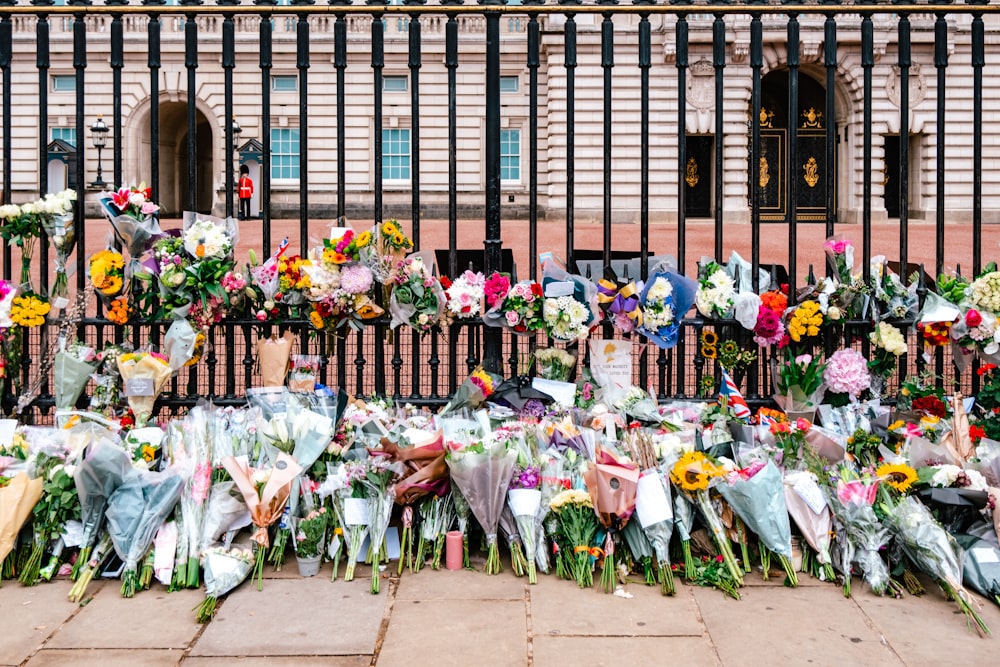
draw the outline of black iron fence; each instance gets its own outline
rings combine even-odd
[[[417,248],[427,247],[420,213],[432,204],[446,213],[447,262],[439,271],[453,276],[460,270],[459,213],[478,212],[485,218],[482,267],[500,270],[504,248],[527,248],[528,265],[519,272],[535,279],[544,217],[565,225],[565,259],[571,268],[582,251],[599,251],[602,264],[611,264],[625,181],[641,273],[649,270],[652,225],[668,219],[678,267],[692,267],[691,219],[707,217],[715,227],[709,254],[727,259],[726,234],[750,237],[752,274],[757,282],[762,234],[787,234],[786,270],[793,297],[807,269],[798,259],[802,224],[819,224],[830,237],[839,223],[852,223],[866,280],[889,193],[896,207],[898,243],[878,245],[904,268],[910,265],[913,187],[923,196],[922,224],[933,224],[937,243],[926,271],[943,272],[950,243],[963,245],[963,268],[976,274],[983,266],[983,234],[984,100],[985,36],[999,7],[987,4],[826,3],[581,3],[561,0],[558,5],[403,1],[402,5],[292,0],[291,4],[145,0],[141,4],[33,1],[29,4],[0,0],[0,72],[2,76],[3,202],[50,191],[50,128],[64,124],[76,137],[71,183],[88,184],[97,164],[86,139],[96,100],[110,108],[109,172],[116,184],[143,179],[158,193],[169,169],[185,210],[204,209],[205,179],[218,181],[212,195],[227,215],[234,214],[235,109],[259,108],[260,213],[264,254],[275,248],[271,222],[277,205],[297,215],[301,245],[330,223],[311,219],[322,201],[335,216],[367,210],[365,225],[381,221],[387,210],[383,131],[387,128],[386,67],[405,82],[409,106],[395,92],[391,104],[405,108],[409,131],[408,184],[392,191],[391,211],[407,225]],[[386,320],[334,339],[312,336],[306,321],[284,323],[298,334],[302,350],[323,354],[323,381],[360,394],[379,393],[418,403],[442,403],[476,364],[517,375],[540,340],[513,337],[475,321],[422,338],[409,332],[388,337]],[[203,396],[234,403],[256,382],[255,345],[275,325],[228,319],[211,329],[206,360],[173,380],[163,402],[175,410]],[[634,342],[637,384],[653,387],[660,399],[692,397],[717,367],[701,353],[697,337],[707,327],[747,339],[739,326],[689,317],[678,347],[666,352]],[[523,128],[517,214],[527,218],[527,238],[505,238],[505,154],[500,143],[512,110],[501,102],[512,71],[521,85],[517,118]],[[482,177],[471,186],[460,166],[469,143],[461,135],[459,98],[470,93],[480,101]],[[274,182],[276,117],[293,113],[298,121],[298,170],[293,189]],[[366,184],[351,181],[351,125],[359,121],[349,97],[366,78],[365,132],[371,140]],[[87,241],[105,233],[80,196],[77,207],[76,288],[85,287]],[[30,335],[19,374],[27,386],[53,342],[53,325]],[[125,108],[136,114],[135,78],[144,71],[141,90],[150,102],[140,135],[148,151],[128,147]],[[182,140],[163,156],[161,106],[165,100],[184,107]],[[796,160],[809,141],[821,168],[805,208]],[[199,167],[199,127],[206,117],[224,136],[207,172]],[[745,392],[752,401],[768,400],[767,354],[746,374]],[[96,315],[84,319],[80,332],[93,342],[123,338],[123,331]],[[926,149],[913,156],[914,90],[934,100],[932,115],[920,107]],[[961,135],[961,195],[946,195],[951,173],[951,131]],[[580,246],[582,201],[603,232],[601,248]],[[160,342],[163,323],[134,325],[129,335],[136,343]],[[958,208],[972,225],[971,238],[950,239],[948,222]],[[911,332],[912,353],[902,359],[900,377],[928,364]],[[884,137],[873,137],[873,116],[893,116],[885,133],[898,137],[891,158]],[[283,92],[279,112],[273,106],[276,73],[295,84],[295,103]],[[961,81],[961,121],[951,122],[949,76]],[[868,322],[845,322],[844,333],[867,351]],[[893,107],[876,106],[874,72],[889,87]],[[50,271],[49,252],[43,237],[38,257],[42,288]],[[691,164],[695,148],[704,180],[696,203]],[[3,277],[11,279],[17,254],[8,244],[3,251]],[[824,100],[802,124],[798,115],[804,98]],[[202,99],[201,82],[221,76],[210,101]],[[33,405],[44,412],[53,404],[46,385]],[[334,111],[311,124],[321,95]],[[931,366],[943,377],[950,360],[939,351]],[[768,181],[757,165],[767,158],[780,177]],[[626,177],[614,147],[630,145]],[[447,146],[431,160],[422,146],[433,142]],[[733,185],[745,191],[745,210],[734,205]],[[49,101],[71,86],[72,104]],[[423,85],[434,76],[445,80],[427,93]],[[776,131],[772,120],[776,105],[785,123]],[[615,103],[618,94],[630,96],[627,111]],[[7,382],[5,407],[17,400]],[[762,79],[781,71],[781,86]],[[425,183],[443,183],[432,197]]]

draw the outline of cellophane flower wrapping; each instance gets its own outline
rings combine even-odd
[[[99,364],[96,353],[93,348],[75,341],[61,347],[55,354],[53,361],[53,373],[55,404],[58,410],[72,410]]]
[[[576,367],[576,355],[566,350],[558,348],[542,348],[535,351],[535,368],[537,376],[545,379],[563,382],[568,381]]]
[[[734,303],[735,285],[733,278],[729,275],[724,267],[713,261],[709,261],[700,268],[697,292],[695,296],[695,303],[699,312],[705,317],[716,319],[722,319],[727,317],[731,314]]]
[[[124,188],[116,192],[99,198],[102,210],[113,226],[116,238],[129,251],[130,261],[125,268],[125,276],[126,282],[142,270],[139,258],[146,250],[151,240],[162,233],[156,213],[160,208],[148,200],[152,193],[145,189],[128,194],[122,197]],[[139,194],[143,200],[139,203]]]
[[[58,193],[49,193],[41,201],[41,211],[38,218],[56,253],[56,274],[50,295],[54,307],[58,309],[65,308],[68,304],[68,277],[66,271],[67,260],[75,245],[75,219],[73,213],[74,202],[77,197],[76,190],[65,190]]]
[[[534,570],[534,565],[541,525],[541,521],[538,516],[543,494],[539,488],[510,488],[508,492],[508,505],[517,525],[517,529],[524,547],[524,553],[530,561],[529,577],[530,583],[535,583]]]
[[[783,479],[785,502],[790,516],[807,542],[816,553],[818,562],[823,565],[832,565],[831,548],[831,536],[833,525],[833,518],[828,504],[811,473],[804,471],[786,471]],[[800,481],[802,477],[809,477],[807,481]]]
[[[462,320],[475,318],[480,316],[482,312],[486,279],[483,273],[466,270],[451,281],[445,292],[447,299],[447,310],[452,319]]]
[[[291,332],[287,331],[280,336],[275,335],[259,340],[257,346],[263,387],[284,387],[292,347],[295,339]]]
[[[483,529],[491,552],[496,552],[498,522],[505,503],[506,494],[517,458],[517,451],[507,448],[505,440],[494,440],[488,417],[484,412],[479,412],[474,420],[460,419],[460,423],[449,423],[457,420],[440,419],[447,452],[446,459],[451,475],[452,483],[457,486]]]
[[[504,328],[518,335],[527,336],[546,328],[542,312],[545,291],[540,283],[529,280],[523,280],[511,286],[507,277],[500,274],[495,274],[487,279],[487,304],[492,304],[483,316],[484,325]],[[505,278],[508,282],[506,290],[501,289]],[[496,289],[495,293],[489,290]]]
[[[218,598],[233,590],[247,578],[253,569],[254,563],[253,551],[244,547],[233,547],[229,549],[219,546],[207,549],[202,556],[202,563],[204,570],[204,580],[206,596]]]
[[[191,409],[182,422],[179,441],[184,444],[175,448],[174,464],[185,471],[185,483],[180,504],[183,520],[183,537],[187,550],[186,587],[193,588],[198,587],[200,554],[206,506],[211,488],[212,475],[211,430],[213,417],[210,406],[203,402]]]
[[[650,276],[640,294],[640,306],[642,310],[642,323],[638,328],[639,332],[663,349],[669,349],[677,344],[682,319],[695,301],[698,290],[698,282],[674,272],[656,269]]]
[[[183,476],[171,470],[162,473],[146,472],[131,478],[118,487],[109,499],[106,513],[109,532],[117,554],[124,563],[122,594],[125,598],[134,595],[138,565],[148,550],[156,531],[169,513],[173,510],[181,496],[185,481]]]
[[[444,310],[446,299],[443,289],[434,274],[434,254],[429,252],[421,252],[408,257],[400,263],[395,273],[395,280],[389,303],[389,310],[392,318],[390,327],[395,328],[404,324],[408,325],[422,333],[427,333],[438,323]]]
[[[475,410],[481,408],[486,400],[491,396],[496,388],[502,381],[502,376],[488,371],[479,366],[470,375],[458,388],[447,404],[439,411],[439,415],[443,417],[451,413],[467,410]]]
[[[674,527],[674,515],[669,486],[662,472],[655,467],[641,471],[637,484],[635,513],[638,524],[649,541],[660,567],[670,567],[669,547]]]
[[[591,328],[596,325],[598,318],[597,286],[590,280],[578,275],[570,274],[552,258],[543,263],[543,272],[542,285],[544,296],[541,310],[544,327],[548,335],[555,340],[567,342],[586,338]]]
[[[827,495],[827,499],[835,517],[843,530],[837,532],[837,540],[846,540],[846,545],[841,545],[844,557],[838,565],[847,580],[850,576],[850,564],[852,560],[860,565],[864,579],[876,594],[880,595],[886,591],[889,585],[889,571],[879,552],[889,543],[890,529],[879,520],[871,504],[859,499],[842,500],[835,489]]]

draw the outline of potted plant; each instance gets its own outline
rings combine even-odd
[[[328,519],[325,506],[312,511],[300,520],[296,531],[295,549],[298,568],[301,576],[306,577],[314,576],[318,573],[322,559],[322,551]]]

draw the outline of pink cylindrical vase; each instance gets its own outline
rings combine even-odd
[[[463,568],[464,554],[464,546],[463,533],[460,531],[449,531],[446,535],[446,569],[451,570],[459,570]]]

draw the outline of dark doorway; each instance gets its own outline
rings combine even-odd
[[[900,135],[885,135],[884,140],[885,155],[883,163],[883,178],[882,183],[884,190],[883,194],[884,204],[889,218],[900,218],[900,206],[898,177],[900,165]],[[897,178],[892,177],[897,174]]]
[[[706,217],[711,217],[712,185],[713,136],[687,135],[685,153],[687,157],[684,177],[685,185],[685,216],[689,218]]]

